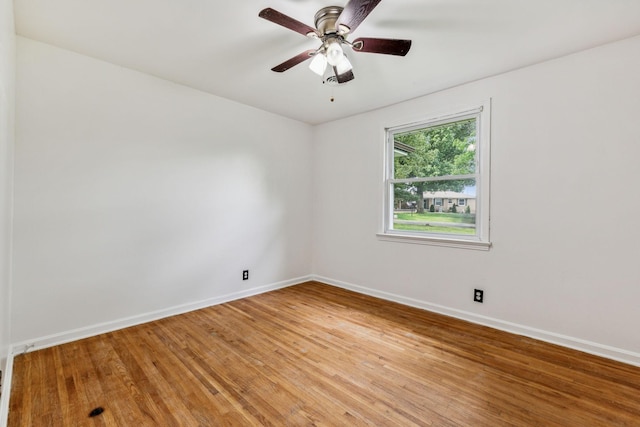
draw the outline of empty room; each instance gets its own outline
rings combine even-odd
[[[0,426],[640,426],[640,225],[640,169],[640,0],[289,0],[226,2],[219,0],[94,0],[0,0]]]

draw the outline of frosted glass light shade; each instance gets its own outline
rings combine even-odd
[[[336,66],[336,73],[337,75],[341,75],[351,70],[352,70],[352,65],[345,55],[343,53],[343,57],[342,59]]]
[[[313,58],[309,65],[309,68],[315,73],[321,76],[323,76],[327,64],[327,60],[326,58],[323,54],[319,53],[313,57]]]
[[[342,61],[344,57],[344,53],[338,41],[335,40],[330,42],[326,52],[327,61],[331,66],[336,66]]]

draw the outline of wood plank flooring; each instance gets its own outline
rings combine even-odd
[[[553,345],[369,297],[319,283],[311,282],[15,357],[8,426],[365,426],[640,426],[640,369]],[[89,418],[89,414],[95,407],[104,407],[103,414]]]

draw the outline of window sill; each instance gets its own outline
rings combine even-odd
[[[442,237],[409,235],[392,233],[376,233],[378,240],[401,243],[416,244],[451,247],[464,249],[481,250],[488,251],[492,245],[491,242],[485,242],[459,239]]]

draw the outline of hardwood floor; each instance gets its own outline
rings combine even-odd
[[[243,426],[248,425],[387,426],[640,426],[640,369],[560,347],[339,289],[331,286],[311,282],[15,357],[8,426]],[[90,418],[89,414],[96,407],[104,407],[104,413]]]

